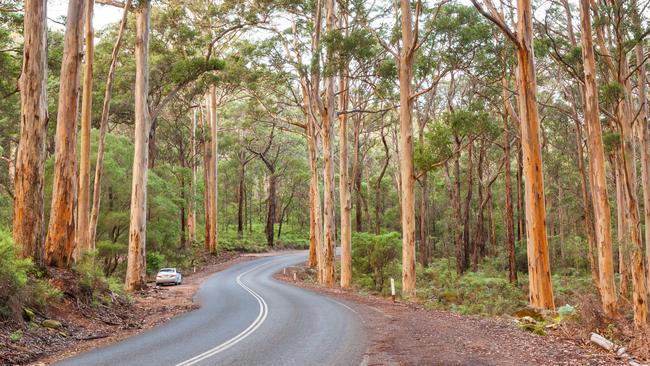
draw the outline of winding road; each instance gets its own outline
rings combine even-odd
[[[195,296],[195,300],[201,305],[200,309],[176,317],[164,324],[117,343],[76,356],[56,364],[60,366],[112,366],[147,365],[166,366],[215,365],[259,365],[278,366],[282,365],[355,366],[362,363],[366,344],[360,317],[347,304],[274,280],[273,275],[285,267],[306,261],[306,254],[302,252],[263,258],[239,264],[212,275],[204,282]]]

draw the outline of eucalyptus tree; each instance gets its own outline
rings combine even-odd
[[[79,89],[82,58],[83,20],[86,2],[82,0],[71,0],[68,5],[67,19],[64,44],[63,59],[61,66],[60,85],[55,144],[55,162],[51,209],[48,230],[45,242],[45,261],[48,265],[60,267],[69,267],[72,263],[75,246],[77,190],[76,167],[77,163],[76,150]]]
[[[14,180],[13,227],[13,238],[21,248],[20,255],[24,258],[33,257],[37,264],[43,265],[44,217],[44,169],[47,127],[48,121],[47,98],[47,17],[46,3],[41,1],[29,1],[25,3],[24,30],[23,63],[19,84],[21,101],[20,118],[20,140],[16,156]],[[9,63],[2,62],[2,68],[9,67]],[[5,53],[1,52],[0,57],[5,58]],[[8,35],[1,33],[3,40]],[[5,96],[5,84],[2,91]]]

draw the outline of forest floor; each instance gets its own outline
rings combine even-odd
[[[88,350],[115,342],[134,335],[164,322],[179,314],[192,310],[198,307],[192,300],[194,294],[202,282],[210,275],[246,260],[255,259],[258,255],[250,255],[224,251],[220,256],[206,256],[194,273],[184,273],[183,284],[179,286],[151,286],[147,289],[134,294],[129,302],[119,298],[110,306],[86,303],[66,294],[63,300],[49,307],[46,314],[36,313],[36,322],[11,321],[0,323],[0,365],[15,365],[19,364],[46,365]],[[62,324],[58,330],[37,325],[46,319],[54,319]],[[68,272],[55,277],[55,281],[67,281]]]
[[[367,333],[369,345],[364,363],[369,366],[378,365],[386,366],[397,365],[497,365],[501,366],[542,365],[611,365],[629,365],[611,353],[606,352],[589,343],[555,334],[540,336],[517,328],[512,319],[497,317],[465,316],[446,311],[426,309],[414,302],[396,301],[373,295],[363,295],[356,292],[322,288],[314,283],[304,266],[287,268],[286,274],[277,274],[277,278],[303,288],[325,294],[334,298],[346,301],[361,318]],[[297,280],[292,279],[295,271]]]

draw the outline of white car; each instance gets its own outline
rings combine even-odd
[[[156,285],[169,284],[180,285],[182,282],[182,275],[174,268],[163,268],[156,274]]]

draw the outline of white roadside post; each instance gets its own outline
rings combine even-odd
[[[391,297],[394,302],[395,300],[395,285],[394,278],[391,277],[390,279],[391,293]]]

